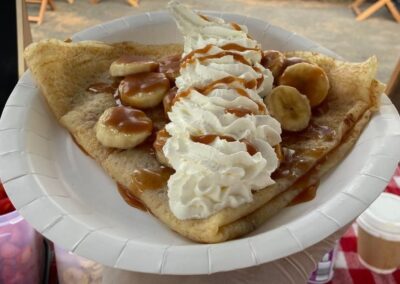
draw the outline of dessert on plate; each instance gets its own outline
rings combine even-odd
[[[25,56],[33,76],[41,87],[42,93],[55,117],[69,132],[83,151],[98,162],[108,175],[114,179],[122,196],[129,204],[147,210],[176,232],[195,241],[211,243],[220,242],[239,237],[254,230],[270,217],[287,206],[312,198],[316,191],[321,176],[340,162],[352,147],[372,115],[378,108],[383,85],[374,79],[378,62],[374,56],[362,63],[342,62],[321,54],[306,52],[282,52],[262,49],[259,43],[248,34],[247,27],[196,13],[176,2],[170,2],[169,8],[184,39],[184,44],[148,45],[132,42],[110,44],[92,41],[74,42],[47,40],[32,44],[25,50]]]

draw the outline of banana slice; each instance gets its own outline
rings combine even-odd
[[[96,132],[96,136],[100,143],[108,147],[124,149],[132,148],[143,142],[147,137],[151,135],[153,126],[151,119],[147,117],[145,113],[140,110],[124,106],[119,106],[106,109],[99,119],[95,127]]]
[[[263,57],[261,63],[264,67],[269,69],[272,73],[274,78],[278,78],[282,73],[284,66],[285,61],[285,57],[281,52],[274,50],[268,50],[263,52]]]
[[[167,166],[167,167],[171,167],[171,166],[168,161],[164,154],[163,149],[164,146],[167,140],[170,136],[168,132],[164,129],[161,130],[157,132],[156,138],[153,144],[154,149],[158,160],[161,164]]]
[[[118,89],[122,103],[126,105],[141,109],[151,108],[156,106],[162,102],[163,98],[166,93],[170,88],[170,83],[167,77],[162,73],[139,73],[141,74],[130,75],[125,77],[121,82]]]
[[[280,122],[283,129],[289,131],[300,131],[304,129],[308,126],[311,116],[311,110],[309,102],[306,96],[300,94],[298,90],[292,87],[288,86],[279,86],[274,88],[270,94],[265,98],[265,102],[270,110],[272,116],[276,118]]]
[[[146,57],[131,55],[124,55],[115,61],[111,64],[109,72],[110,72],[111,76],[116,77],[124,76],[146,72],[152,72],[157,70],[159,66],[158,63]]]
[[[295,88],[302,94],[306,95],[309,100],[311,107],[314,107],[318,105],[323,102],[327,95],[330,87],[328,78],[326,74],[323,69],[316,65],[308,63],[297,63],[299,64],[292,65],[286,68],[279,80],[279,85],[284,85],[291,86]]]

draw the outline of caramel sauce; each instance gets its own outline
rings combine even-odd
[[[181,66],[184,68],[189,64],[193,63],[196,59],[201,62],[210,59],[221,58],[228,55],[233,56],[234,60],[238,61],[246,65],[251,66],[250,62],[243,56],[237,53],[230,51],[231,50],[238,51],[243,52],[241,51],[254,50],[260,50],[255,48],[247,48],[234,43],[230,43],[222,46],[223,47],[219,47],[225,51],[216,54],[195,58],[194,55],[197,54],[206,54],[214,45],[209,44],[202,48],[194,50],[187,54],[182,60]],[[257,80],[257,87],[261,86],[265,76],[261,76]],[[263,74],[259,68],[252,66],[255,71],[261,74]],[[250,88],[254,88],[255,87],[254,83],[250,83],[253,84]]]
[[[238,31],[242,31],[241,27],[236,23],[232,22],[230,24],[233,29]]]
[[[311,121],[307,127],[307,128],[300,132],[295,133],[289,132],[283,132],[282,136],[282,140],[290,144],[295,144],[299,137],[306,138],[312,140],[318,140],[333,141],[336,136],[336,131],[328,126],[316,124],[315,122]]]
[[[210,49],[214,46],[211,44],[209,44],[204,47],[199,49],[194,50],[187,54],[182,60],[182,62],[184,62],[193,58],[195,54],[205,54],[210,51]],[[251,50],[252,50],[256,51],[260,49],[254,48],[250,48],[244,47],[234,43],[230,43],[222,46],[220,48],[226,51],[232,50],[241,52]]]
[[[234,83],[234,82],[245,83],[244,79],[232,76],[228,76],[214,81],[208,85],[199,90],[197,90],[205,95],[206,95],[213,90],[219,85],[228,85]],[[247,95],[245,96],[248,96],[248,94],[246,93]]]
[[[175,98],[177,94],[177,87],[172,87],[174,88],[171,88],[165,96],[164,95],[163,102],[164,112],[166,113],[170,112]]]
[[[119,106],[113,108],[111,113],[107,119],[105,120],[105,124],[111,126],[115,128],[119,131],[126,133],[134,133],[146,131],[152,131],[153,125],[151,119],[147,117],[143,111],[123,106]]]
[[[218,137],[227,141],[230,142],[236,141],[233,137],[227,136],[217,135],[211,134],[207,134],[205,135],[193,136],[192,134],[191,139],[194,142],[205,144],[210,144]]]
[[[245,108],[227,108],[226,110],[225,108],[225,113],[229,113],[233,114],[238,117],[243,117],[249,114],[254,114],[253,111]]]
[[[248,81],[245,83],[245,87],[248,89],[255,89],[257,87],[258,83],[257,79],[255,79],[253,80]]]
[[[188,64],[192,64],[196,59],[202,62],[206,60],[212,59],[216,59],[221,58],[225,56],[231,56],[235,59],[234,60],[241,62],[243,64],[251,66],[251,65],[245,58],[245,57],[237,53],[229,51],[224,51],[215,54],[203,56],[204,57],[200,57],[194,58],[196,57],[191,57],[185,60],[183,60],[183,62],[181,65],[181,67],[185,68]]]
[[[226,50],[233,50],[241,52],[253,50],[254,51],[261,51],[260,49],[254,48],[250,48],[244,47],[238,44],[234,43],[229,43],[220,47],[221,49]]]
[[[242,29],[237,23],[231,22],[230,24],[233,29],[237,31],[242,31]],[[252,39],[248,33],[247,36],[249,39]]]
[[[210,44],[209,44],[204,47],[199,49],[194,50],[189,53],[184,57],[182,58],[182,62],[186,62],[184,61],[189,60],[196,54],[205,54],[214,46]]]
[[[237,23],[231,22],[230,24],[233,29],[238,31],[242,31],[242,29]],[[252,39],[252,37],[248,34],[247,33],[247,38]]]
[[[168,132],[164,129],[158,131],[156,135],[156,138],[153,144],[155,151],[162,151],[163,148],[167,140],[170,136]]]
[[[250,96],[244,89],[240,88],[235,88],[236,92],[240,95],[248,98],[252,100]],[[253,102],[255,102],[258,106],[258,110],[262,112],[266,110],[266,106],[263,103],[257,102],[253,100]]]
[[[253,67],[253,69],[257,72],[261,74],[261,76],[257,79],[256,80],[257,84],[257,88],[259,88],[262,84],[264,80],[264,75],[262,73],[261,69],[260,69],[257,67]]]
[[[87,91],[93,93],[97,94],[98,93],[109,93],[114,94],[117,88],[114,84],[111,84],[102,82],[98,82],[91,85],[87,88]]]
[[[147,207],[144,204],[141,200],[132,193],[130,191],[128,188],[119,183],[117,183],[117,187],[120,194],[126,203],[127,203],[131,206],[143,211],[148,211]]]
[[[316,197],[317,191],[319,185],[319,181],[316,182],[316,183],[309,186],[305,189],[291,201],[288,205],[289,206],[293,206],[302,203],[307,202],[312,200]]]
[[[302,150],[286,151],[279,167],[271,176],[274,180],[282,178],[295,179],[299,177],[311,169],[314,164],[316,160],[318,160],[323,157],[326,151],[326,148],[313,148],[306,150]]]
[[[246,145],[247,152],[252,156],[255,155],[258,151],[256,147],[251,143],[247,140],[246,139],[242,139],[242,140],[239,141],[243,143]]]
[[[211,144],[217,137],[226,141],[231,142],[238,141],[232,137],[228,136],[219,135],[211,134],[207,134],[205,135],[195,136],[191,135],[191,140],[194,142],[205,144]],[[258,152],[258,151],[254,145],[250,143],[247,139],[243,139],[239,141],[243,143],[246,145],[247,152],[252,156]]]
[[[177,76],[178,78],[180,70],[180,66],[181,54],[176,54],[160,59],[159,61],[159,65],[158,72],[164,73],[170,81],[174,81]]]
[[[154,190],[161,189],[165,187],[169,178],[174,172],[174,170],[170,168],[161,166],[160,168],[155,170],[146,168],[133,171],[131,187],[134,192],[139,192],[139,193],[143,192],[147,190]]]
[[[170,107],[172,108],[173,105],[181,98],[189,96],[189,95],[193,89],[194,88],[187,88],[189,89],[185,89],[185,90],[175,94],[175,96],[172,101],[172,103]],[[167,98],[166,100],[168,100]]]
[[[131,96],[135,95],[142,92],[145,93],[154,91],[160,88],[169,89],[170,85],[168,78],[162,73],[146,72],[148,73],[143,73],[131,75],[126,76],[121,82],[119,88],[120,95]]]
[[[244,89],[240,88],[234,88],[234,89],[240,96],[244,96],[245,97],[250,98],[250,96]]]
[[[210,19],[206,16],[202,14],[198,14],[200,17],[206,21],[210,22]]]
[[[197,88],[196,90],[200,93],[206,96],[207,95],[214,90],[220,85],[228,85],[232,83],[237,82],[243,83],[245,81],[242,79],[237,77],[229,76],[224,78],[214,81],[208,85],[202,88]],[[172,102],[172,105],[181,98],[184,97],[188,96],[193,89],[194,88],[189,88],[181,92],[176,95]],[[248,98],[252,100],[250,96],[244,89],[240,88],[234,88],[235,91],[240,95]],[[264,104],[259,102],[256,102],[253,100],[258,106],[259,111],[265,111],[266,108]]]
[[[117,63],[122,63],[126,64],[133,63],[135,62],[148,64],[151,70],[151,71],[155,71],[159,67],[159,63],[156,62],[147,57],[143,56],[141,56],[125,54],[115,61]]]

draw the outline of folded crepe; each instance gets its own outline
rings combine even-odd
[[[294,150],[290,158],[282,163],[274,175],[275,184],[253,193],[254,201],[235,208],[226,208],[207,218],[184,220],[177,219],[168,206],[167,186],[155,190],[135,191],[130,192],[147,207],[150,212],[173,230],[195,241],[209,243],[220,242],[239,237],[254,230],[274,214],[289,204],[294,198],[311,185],[315,184],[322,175],[339,163],[352,147],[373,113],[379,106],[379,96],[383,90],[383,85],[374,79],[377,67],[377,59],[373,57],[362,63],[347,63],[319,54],[307,52],[291,52],[286,55],[300,57],[323,68],[328,76],[331,86],[326,100],[314,110],[310,125],[307,129],[299,133],[282,136],[282,146]],[[145,45],[137,43],[124,43],[108,44],[90,41],[68,43],[56,40],[44,40],[29,46],[25,52],[25,57],[33,76],[41,87],[42,93],[55,117],[70,133],[83,150],[99,163],[108,175],[129,190],[133,173],[136,169],[147,168],[159,168],[159,162],[144,146],[126,150],[119,150],[106,147],[98,142],[94,127],[99,117],[106,109],[115,105],[115,100],[112,94],[87,92],[87,87],[96,82],[111,82],[108,72],[111,63],[122,55],[128,54],[146,56],[156,59],[182,52],[182,46],[177,44],[159,45]],[[159,129],[164,123],[156,109],[148,113]]]

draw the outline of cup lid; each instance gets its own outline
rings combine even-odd
[[[371,205],[357,220],[359,224],[363,227],[367,226],[371,229],[377,230],[382,234],[394,234],[400,236],[400,196],[395,195],[390,193],[382,193]]]

